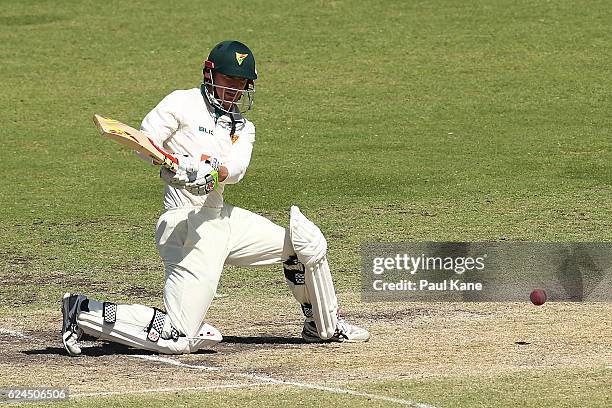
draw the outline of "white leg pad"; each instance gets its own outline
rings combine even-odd
[[[325,340],[331,338],[335,333],[338,320],[337,317],[338,304],[328,263],[325,257],[320,262],[306,267],[305,282],[310,298],[314,320],[320,337]]]
[[[122,344],[136,348],[167,354],[185,354],[194,352],[201,348],[207,348],[221,341],[222,337],[218,330],[207,324],[203,324],[196,337],[180,337],[175,340],[170,338],[166,339],[161,337],[155,342],[147,338],[147,328],[153,316],[154,309],[140,305],[117,305],[117,318],[114,324],[105,323],[102,314],[102,304],[90,299],[89,304],[90,311],[81,311],[77,317],[77,325],[86,333],[97,338]],[[167,317],[164,327],[164,333],[169,332],[171,325]]]
[[[330,339],[335,333],[336,329],[338,304],[329,267],[326,256],[327,243],[319,228],[302,214],[297,206],[292,206],[291,211],[289,233],[294,250],[298,259],[305,267],[305,283],[309,299],[313,312],[313,316],[319,335],[323,339]]]

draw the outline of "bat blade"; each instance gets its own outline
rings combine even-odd
[[[142,132],[123,123],[94,113],[93,120],[100,134],[131,149],[139,152],[152,159],[155,164],[160,164],[172,171],[176,172],[178,168],[178,159],[158,146],[147,136]]]

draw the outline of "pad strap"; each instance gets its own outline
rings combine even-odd
[[[313,318],[313,314],[312,305],[307,303],[303,304],[301,306],[303,313],[306,318]]]
[[[167,317],[166,313],[157,308],[153,308],[154,310],[154,314],[152,319],[147,329],[147,338],[149,341],[156,342],[159,340],[162,334],[165,323],[166,317]],[[171,327],[170,337],[174,340],[178,340],[180,333],[173,327]]]
[[[291,256],[288,260],[283,263],[284,274],[287,280],[291,282],[295,285],[305,285],[305,279],[304,275],[305,269],[304,265],[298,260],[296,256]]]
[[[117,304],[110,302],[103,302],[103,317],[104,323],[110,324],[114,324],[116,321],[117,308]]]
[[[295,286],[305,286],[305,268],[303,264],[298,260],[296,256],[291,256],[287,261],[283,262],[283,266],[285,278]],[[308,318],[313,318],[312,305],[309,303],[301,303],[301,306],[304,316]]]

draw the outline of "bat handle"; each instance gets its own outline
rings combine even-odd
[[[169,170],[175,173],[178,171],[178,162],[175,157],[170,158],[166,156],[165,155],[163,162],[160,164],[165,167]]]

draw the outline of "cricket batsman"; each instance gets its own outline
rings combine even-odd
[[[127,305],[95,300],[80,294],[65,294],[62,303],[63,322],[62,343],[70,356],[82,354],[78,342],[83,333],[105,340],[165,354],[184,354],[210,347],[222,340],[221,332],[203,321],[215,294],[224,265],[255,266],[282,263],[287,284],[301,306],[305,319],[301,335],[306,342],[365,342],[371,337],[367,330],[347,323],[340,314],[327,258],[327,243],[319,228],[295,207],[291,207],[289,227],[284,228],[257,214],[224,202],[223,193],[226,186],[237,183],[243,178],[249,164],[255,139],[255,126],[242,115],[253,106],[257,74],[253,52],[239,41],[223,41],[213,48],[203,66],[203,84],[198,88],[174,91],[164,98],[143,120],[141,129],[159,146],[179,157],[179,170],[175,173],[161,166],[160,175],[165,184],[164,201],[165,211],[157,222],[155,240],[166,271],[163,295],[165,311],[141,305]]]

